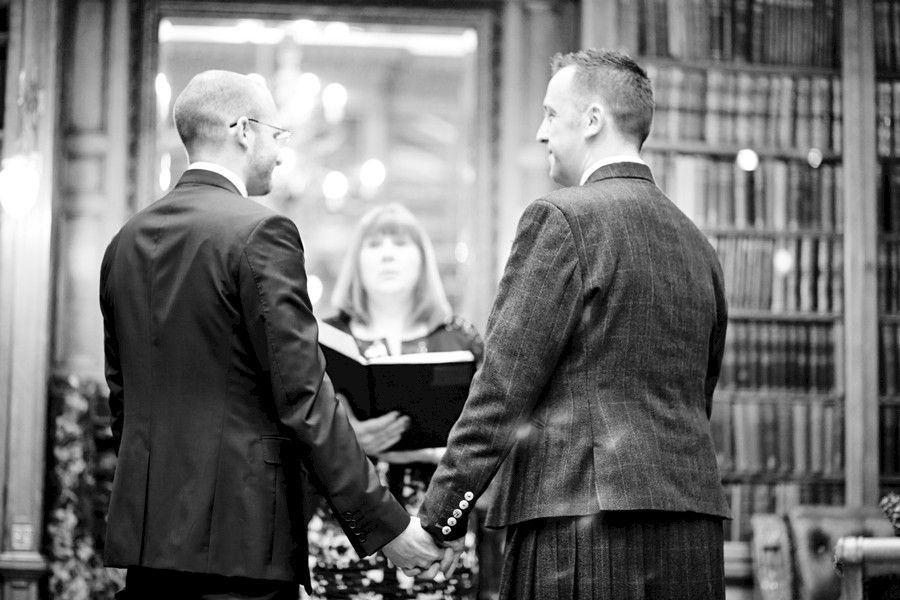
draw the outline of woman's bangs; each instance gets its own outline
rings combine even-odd
[[[420,236],[419,231],[413,222],[403,218],[403,215],[396,214],[382,214],[369,226],[364,238],[387,236],[407,237],[413,241],[420,242]]]

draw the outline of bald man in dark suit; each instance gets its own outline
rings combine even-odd
[[[708,240],[656,185],[639,152],[649,132],[653,110],[651,86],[645,72],[628,57],[614,52],[590,50],[555,57],[537,140],[548,147],[551,179],[566,187],[532,202],[523,212],[487,326],[484,360],[419,513],[424,527],[449,549],[442,568],[448,570],[473,505],[496,473],[498,495],[488,514],[487,526],[507,527],[507,552],[501,583],[501,599],[598,599],[719,600],[724,599],[723,519],[729,516],[708,424],[723,354],[727,317],[722,268]]]
[[[307,289],[302,242],[295,224],[247,197],[268,194],[281,142],[290,133],[280,127],[275,103],[265,86],[248,77],[225,71],[208,71],[194,77],[174,103],[174,120],[192,164],[169,194],[133,216],[111,241],[102,262],[100,296],[105,332],[106,373],[118,460],[110,506],[105,554],[106,565],[128,568],[124,598],[297,599],[298,584],[309,585],[301,471],[306,470],[321,489],[358,554],[365,556],[380,550],[400,568],[426,567],[442,555],[432,540],[380,484],[371,462],[365,456],[328,379]]]

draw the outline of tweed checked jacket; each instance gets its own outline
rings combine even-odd
[[[721,364],[727,320],[723,275],[716,253],[702,233],[656,186],[647,165],[624,162],[600,167],[583,186],[561,189],[533,202],[524,211],[487,325],[484,363],[474,379],[465,408],[449,437],[447,451],[434,476],[419,515],[426,529],[440,539],[453,539],[465,533],[466,515],[497,472],[497,497],[488,514],[487,525],[500,527],[536,518],[585,515],[610,510],[688,511],[729,518],[708,423]]]
[[[240,194],[226,178],[206,170],[187,170],[171,193],[132,217],[110,243],[102,262],[100,298],[104,320],[106,369],[118,461],[110,504],[105,553],[107,566],[131,566],[309,583],[301,467],[316,475],[335,514],[359,554],[370,555],[405,529],[410,517],[377,478],[334,394],[318,344],[318,330],[307,293],[302,242],[294,223]]]

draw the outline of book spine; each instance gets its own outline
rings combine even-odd
[[[880,446],[881,454],[881,471],[883,475],[894,476],[900,474],[900,464],[898,464],[898,442],[897,438],[898,420],[898,406],[894,404],[881,405],[881,414],[882,422]]]
[[[735,467],[733,435],[734,422],[732,418],[733,410],[731,399],[721,399],[716,396],[712,412],[710,427],[716,453],[717,461],[720,472],[727,473],[732,471]]]
[[[777,412],[776,416],[778,423],[778,448],[780,473],[788,475],[792,472],[797,470],[795,462],[793,439],[794,432],[793,413],[791,403],[785,398],[780,398],[777,404]]]
[[[824,433],[823,427],[824,419],[824,413],[823,402],[818,400],[812,400],[809,404],[809,424],[810,428],[809,443],[809,451],[810,467],[809,474],[816,475],[822,475],[824,472]]]
[[[832,305],[830,286],[832,278],[831,269],[831,243],[826,239],[819,239],[817,246],[817,266],[815,279],[816,285],[816,310],[820,313],[826,313],[830,312]]]
[[[892,90],[890,81],[878,81],[876,84],[876,108],[877,122],[876,133],[877,153],[879,157],[888,157],[891,155],[892,145],[891,137],[892,131],[891,125],[892,105]]]
[[[712,145],[724,142],[724,127],[722,122],[724,118],[723,112],[726,74],[722,71],[717,69],[710,69],[707,74],[707,101],[705,120],[705,140]]]
[[[792,405],[793,441],[794,473],[798,475],[804,475],[809,472],[811,465],[809,459],[809,432],[810,424],[808,416],[808,404],[806,400],[798,398],[793,400]]]
[[[750,52],[750,35],[751,27],[750,0],[731,0],[732,22],[732,60],[739,62],[746,62],[751,59]]]
[[[881,375],[880,379],[881,387],[880,391],[882,395],[892,396],[898,394],[898,382],[897,378],[898,362],[898,349],[895,343],[896,339],[896,328],[895,324],[882,322],[880,325],[880,338]]]
[[[779,432],[782,425],[778,420],[777,402],[774,398],[756,403],[761,412],[761,428],[763,463],[763,469],[768,473],[778,473],[782,467],[783,458],[780,454]]]
[[[832,81],[832,93],[831,97],[832,101],[831,114],[832,121],[831,136],[832,149],[837,151],[843,147],[842,110],[842,81],[835,77]]]

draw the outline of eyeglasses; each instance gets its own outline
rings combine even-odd
[[[282,142],[286,142],[292,137],[292,132],[289,130],[263,122],[256,119],[247,117],[247,120],[276,130],[279,132],[275,137],[276,141]],[[234,127],[238,124],[239,120],[229,125],[230,128]]]

